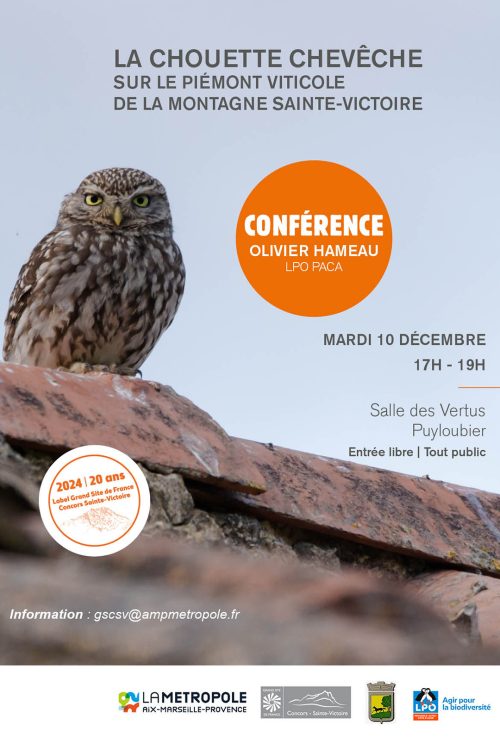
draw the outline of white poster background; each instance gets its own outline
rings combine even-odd
[[[187,750],[200,747],[223,750],[285,747],[294,750],[309,748],[383,747],[392,750],[449,747],[462,750],[480,745],[496,747],[495,738],[500,725],[500,695],[498,689],[499,667],[483,666],[320,666],[118,666],[10,667],[0,667],[0,681],[3,686],[0,716],[2,736],[18,740],[20,747],[34,746],[43,738],[53,750],[114,747],[126,750],[145,747],[164,748],[181,747]],[[352,719],[260,719],[260,687],[268,685],[298,686],[319,685],[350,685],[352,689]],[[125,713],[119,710],[118,693],[125,691],[248,691],[247,714],[197,714]],[[369,721],[367,682],[395,682],[395,721],[380,725]],[[438,721],[413,721],[413,692],[423,687],[439,691],[440,708]],[[477,703],[492,703],[492,711],[442,711],[442,699],[446,697],[475,697]]]

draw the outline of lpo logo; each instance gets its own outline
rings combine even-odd
[[[438,720],[439,716],[438,713],[439,709],[438,696],[438,691],[433,691],[429,688],[423,688],[419,691],[413,691],[413,716],[414,720]]]

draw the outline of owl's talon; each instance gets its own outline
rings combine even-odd
[[[71,371],[87,374],[90,373],[109,373],[118,375],[124,377],[134,377],[139,374],[142,377],[141,371],[134,368],[118,365],[91,364],[85,363],[75,363],[72,367],[77,368]]]
[[[70,372],[74,374],[109,373],[127,377],[134,377],[138,375],[142,378],[142,372],[134,368],[117,365],[93,364],[82,362],[76,362],[67,367],[58,367],[58,371],[63,371]]]
[[[141,374],[140,371],[134,368],[118,365],[113,365],[107,369],[109,372],[125,377],[135,377],[138,373]]]
[[[93,368],[89,363],[83,362],[75,362],[71,364],[69,368],[62,368],[74,374],[88,374]]]

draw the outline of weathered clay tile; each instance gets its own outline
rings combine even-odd
[[[467,607],[476,611],[478,628],[483,644],[491,647],[500,648],[500,580],[487,576],[461,571],[448,570],[422,575],[411,584],[422,600],[432,605],[435,610],[440,612],[451,621],[456,621]]]
[[[461,566],[482,570],[500,576],[500,496],[476,490],[356,464],[242,440],[250,460],[258,467],[266,482],[267,491],[258,497],[250,497],[237,492],[232,494],[231,501],[247,508],[249,512],[257,512],[293,524],[298,524],[363,543],[409,555],[444,561],[451,566]]]
[[[229,437],[208,415],[166,386],[108,374],[74,375],[59,371],[0,364],[0,431],[12,442],[55,452],[85,444],[107,444],[122,450],[151,468],[161,472],[175,471],[196,482],[193,492],[207,492],[207,500],[290,524],[397,553],[438,561],[446,566],[476,569],[500,577],[500,496],[430,480]]]
[[[239,489],[250,493],[264,490],[264,481],[255,465],[238,442],[230,438],[210,416],[168,387],[145,381],[108,374],[77,375],[53,370],[0,363],[0,432],[11,441],[47,450],[60,451],[87,444],[109,445],[154,468],[166,471],[174,469],[201,481]]]

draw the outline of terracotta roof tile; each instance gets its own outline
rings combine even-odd
[[[440,561],[447,566],[480,570],[500,576],[500,497],[493,494],[393,472],[230,437],[210,416],[167,387],[144,381],[105,374],[80,376],[58,371],[0,364],[0,431],[11,441],[55,452],[85,444],[106,444],[122,450],[152,469],[165,472],[174,470],[195,481],[210,495],[210,485],[219,485],[212,492],[213,499],[291,524],[311,528],[323,533],[406,555]]]
[[[259,469],[265,479],[268,491],[257,497],[250,497],[237,493],[235,500],[249,509],[314,528],[329,534],[339,535],[364,543],[410,555],[440,560],[448,564],[484,570],[495,575],[500,575],[500,497],[489,493],[389,471],[266,445],[245,440],[239,442],[246,447],[249,458]]]
[[[483,644],[491,647],[500,648],[500,580],[494,578],[461,571],[448,570],[424,575],[414,581],[413,586],[423,600],[429,603],[451,621],[456,620],[464,609],[473,604],[476,611],[479,631]]]
[[[0,363],[0,432],[10,440],[44,449],[59,451],[87,444],[109,445],[156,469],[181,471],[186,476],[251,493],[264,490],[264,481],[257,468],[237,441],[231,439],[209,415],[169,388],[145,381],[108,374],[76,375],[60,371]]]

